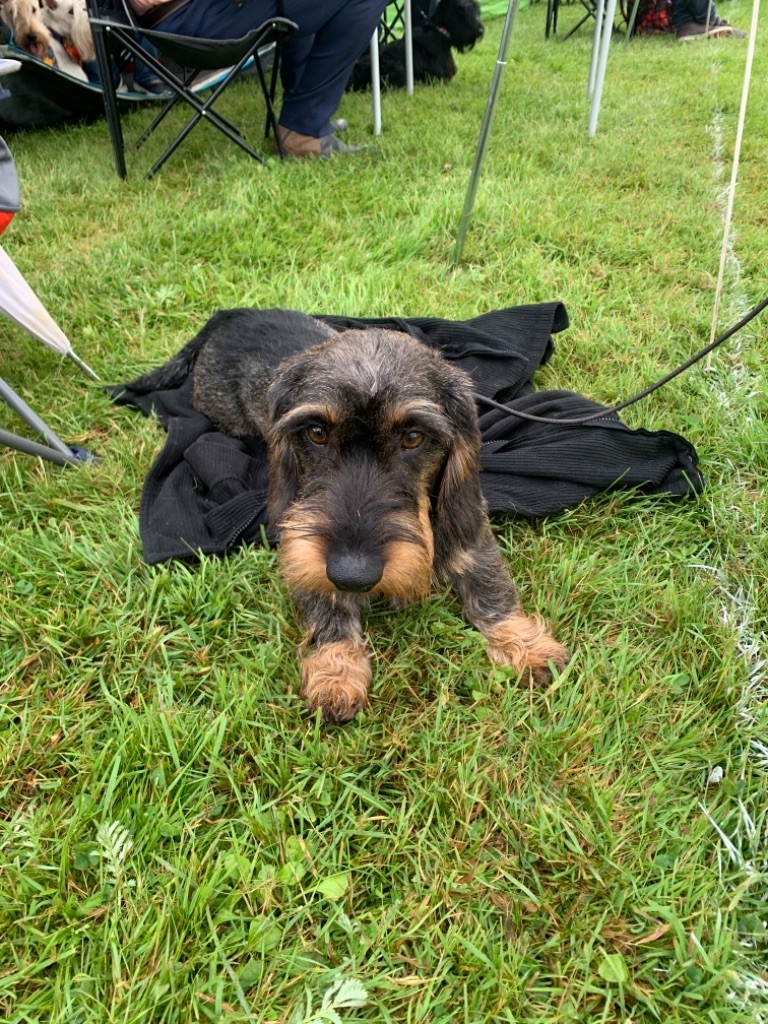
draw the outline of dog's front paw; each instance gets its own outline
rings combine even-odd
[[[569,652],[547,632],[546,623],[538,616],[514,615],[482,628],[488,642],[488,655],[495,664],[511,666],[523,676],[529,675],[536,684],[545,685],[552,680],[552,667],[559,672],[565,667],[570,659]]]
[[[317,646],[302,664],[302,685],[300,693],[310,714],[321,708],[324,721],[341,724],[350,720],[368,703],[368,690],[371,679],[371,669],[369,659],[364,645],[355,641],[338,641]]]

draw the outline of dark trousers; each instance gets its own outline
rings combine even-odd
[[[247,0],[239,6],[232,0],[191,0],[156,26],[163,31],[214,39],[239,37],[279,12],[299,25],[298,32],[284,45],[282,69],[283,102],[279,120],[282,126],[304,135],[319,137],[331,134],[329,120],[337,109],[355,61],[364,52],[388,0],[283,0]]]
[[[671,20],[674,26],[679,26],[687,22],[696,22],[701,24],[712,23],[716,20],[717,16],[714,3],[710,3],[709,0],[673,0],[671,10]]]

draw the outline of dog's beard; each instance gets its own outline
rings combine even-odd
[[[430,520],[428,499],[424,496],[415,515],[399,513],[382,525],[378,533],[391,536],[382,545],[384,567],[381,579],[367,592],[355,596],[363,602],[375,598],[387,598],[399,605],[422,599],[429,593],[433,578],[434,542]],[[291,593],[314,594],[334,597],[349,593],[338,589],[328,577],[327,567],[331,546],[329,538],[331,528],[327,518],[310,513],[299,504],[291,509],[280,527],[280,563],[283,577]]]

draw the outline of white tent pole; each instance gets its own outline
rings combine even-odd
[[[405,52],[406,78],[406,88],[408,94],[413,94],[414,86],[413,47],[411,0],[404,0],[404,30]]]
[[[714,340],[719,316],[719,311],[729,239],[740,157],[751,77],[753,60],[755,49],[760,0],[753,0],[752,18],[746,59],[741,101],[737,126],[731,177],[726,208],[723,236],[710,333],[710,343]],[[711,352],[707,357],[706,368],[711,368]]]
[[[595,24],[588,79],[587,95],[590,100],[593,97],[595,85],[601,36],[601,29],[603,24],[605,12],[605,0],[597,0],[597,4],[595,14]]]
[[[379,32],[378,25],[371,39],[370,46],[371,78],[372,107],[373,111],[373,136],[379,136],[382,130],[381,111],[381,90],[379,60]]]
[[[465,199],[464,207],[457,233],[457,238],[451,265],[451,269],[455,269],[460,262],[467,231],[470,221],[484,156],[503,72],[505,68],[512,31],[520,0],[510,0],[502,32],[497,60],[494,70],[472,171]]]
[[[602,26],[598,25],[595,30],[600,33],[600,49],[595,83],[590,113],[589,128],[589,136],[593,138],[596,132],[609,50],[611,42],[616,6],[616,0],[608,0],[607,7]]]

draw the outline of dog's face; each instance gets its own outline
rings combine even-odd
[[[95,54],[89,22],[84,0],[41,0],[41,19],[48,28],[62,38],[71,40],[78,52],[82,60],[91,60],[95,58]]]
[[[436,521],[450,519],[452,536],[466,517],[477,518],[477,501],[461,503],[463,489],[479,490],[479,436],[471,380],[432,350],[403,334],[384,330],[347,331],[282,363],[267,393],[268,416],[266,433],[270,456],[270,520],[279,528],[282,571],[293,594],[358,594],[389,597],[401,602],[425,595],[431,586],[436,543],[444,556],[445,534]]]
[[[484,36],[484,27],[480,18],[480,6],[477,0],[441,0],[430,19],[432,23],[446,30],[452,47],[460,52],[465,52]]]
[[[47,55],[51,42],[49,33],[41,18],[37,0],[0,0],[0,20],[12,30],[15,44],[20,48],[41,59]]]

